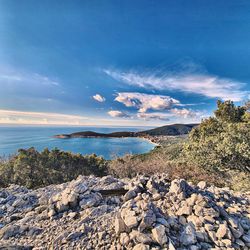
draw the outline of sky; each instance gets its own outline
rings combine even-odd
[[[71,1],[65,0],[42,1],[24,0],[0,0],[0,124],[62,125],[129,126],[157,126],[176,123],[196,123],[213,114],[217,100],[231,100],[240,105],[250,98],[250,2],[246,0],[212,0],[208,1],[198,0],[135,0],[131,1],[111,0],[78,0]]]

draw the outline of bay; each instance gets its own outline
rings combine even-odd
[[[34,147],[40,151],[47,147],[50,149],[57,148],[61,150],[73,152],[71,153],[91,154],[95,153],[97,155],[102,156],[106,159],[110,159],[127,154],[136,154],[145,153],[153,149],[155,145],[146,140],[139,138],[81,138],[63,139],[53,138],[53,135],[60,134],[68,134],[70,133],[89,130],[102,133],[107,133],[121,131],[139,131],[145,129],[141,127],[122,127],[112,127],[108,128],[94,127],[57,127],[37,126],[33,127],[29,126],[0,126],[0,156],[8,156],[16,153],[18,149],[22,148],[26,149],[30,147]]]

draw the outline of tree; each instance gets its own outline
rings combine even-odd
[[[192,162],[206,168],[225,168],[238,169],[250,171],[250,126],[249,119],[246,117],[247,113],[246,107],[235,106],[233,102],[229,101],[222,102],[218,100],[217,104],[218,108],[215,112],[215,116],[202,121],[201,124],[190,132],[188,142],[185,144],[184,151],[188,159]]]
[[[250,110],[250,100],[246,101],[245,105],[244,105],[246,110],[249,112]]]
[[[243,120],[244,115],[246,111],[246,107],[242,106],[240,106],[236,107],[233,102],[229,100],[224,102],[223,102],[219,100],[217,102],[217,110],[214,112],[217,119],[222,122],[230,122],[228,123],[237,122],[242,122]]]

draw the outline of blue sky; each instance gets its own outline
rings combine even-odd
[[[162,124],[197,122],[211,114],[215,108],[217,99],[225,100],[230,99],[240,105],[250,97],[250,2],[225,0],[215,1],[186,0],[164,1],[141,0],[129,1],[108,0],[72,1],[61,0],[56,1],[2,0],[0,4],[0,124],[47,124],[70,125],[130,125],[157,126]]]

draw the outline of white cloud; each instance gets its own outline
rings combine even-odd
[[[131,117],[127,114],[121,111],[117,110],[113,110],[106,112],[112,117],[127,118]]]
[[[105,100],[106,99],[99,94],[97,94],[93,96],[93,99],[99,102],[104,102]]]
[[[124,92],[122,93],[118,93],[117,97],[114,99],[117,101],[124,104],[125,106],[130,107],[134,107],[140,110],[138,111],[143,113],[149,110],[164,110],[172,108],[174,105],[179,104],[179,101],[168,96],[160,95],[153,95],[141,93],[133,92]]]
[[[173,108],[175,109],[171,109],[170,112],[175,115],[178,116],[186,118],[193,118],[197,117],[201,115],[201,113],[197,111],[196,113],[195,111],[188,109],[181,109]]]
[[[139,119],[143,119],[148,121],[149,120],[155,120],[168,121],[170,120],[169,117],[173,116],[168,114],[162,113],[138,113],[137,116]]]
[[[161,112],[143,113],[137,113],[137,117],[141,119],[148,120],[157,120],[168,121],[172,120],[176,118],[183,118],[188,119],[186,118],[195,119],[200,119],[203,117],[203,113],[199,111],[196,111],[188,109],[180,109],[175,108],[171,109],[166,112]]]
[[[218,76],[212,75],[206,73],[184,72],[178,74],[174,73],[158,72],[159,71],[153,72],[139,73],[131,71],[127,72],[104,70],[105,73],[115,79],[123,82],[128,84],[144,88],[149,88],[159,90],[176,90],[189,93],[194,93],[213,98],[220,98],[223,100],[229,99],[233,101],[240,101],[244,99],[249,95],[249,91],[244,91],[242,88],[244,87],[245,83],[244,83],[227,78],[223,78]]]
[[[55,124],[56,125],[80,125],[85,123],[88,119],[88,117],[81,116],[75,115],[61,114],[57,113],[39,112],[18,111],[14,110],[0,110],[0,124],[20,124],[49,125]]]
[[[0,124],[23,125],[25,124],[30,125],[59,125],[82,126],[86,126],[105,125],[110,126],[117,125],[121,126],[121,119],[109,119],[97,117],[93,117],[77,115],[63,114],[58,113],[40,112],[19,111],[15,110],[0,110]],[[139,120],[128,119],[124,119],[122,123],[123,126],[133,126],[142,125]],[[126,116],[121,112],[123,115],[116,113],[112,113],[114,117],[129,117],[127,114]]]

